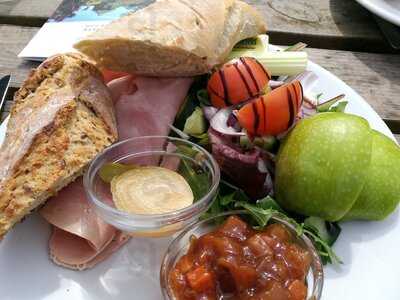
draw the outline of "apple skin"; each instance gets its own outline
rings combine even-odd
[[[319,113],[308,119],[302,119],[285,139],[278,153],[276,163],[275,196],[280,205],[289,211],[308,216],[317,216],[328,221],[337,221],[343,218],[352,207],[362,190],[368,174],[368,167],[370,163],[372,144],[371,130],[367,121],[359,116],[336,112]]]
[[[368,174],[365,185],[357,200],[351,209],[344,218],[344,220],[356,219],[373,220],[380,220],[384,219],[396,209],[400,199],[400,148],[395,142],[379,132],[373,130],[371,133],[373,138],[372,147],[372,152],[371,161]]]

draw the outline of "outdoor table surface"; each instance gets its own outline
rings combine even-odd
[[[308,52],[311,60],[325,68],[340,78],[360,94],[378,113],[387,124],[400,143],[400,52],[393,50],[386,41],[369,12],[353,0],[245,0],[257,8],[267,20],[271,43],[279,45],[290,45],[302,41],[309,45]],[[11,106],[13,95],[31,69],[38,65],[38,63],[21,60],[17,56],[22,49],[52,14],[62,0],[0,0],[0,77],[8,74],[12,75],[11,87],[6,97],[7,101],[0,116],[0,122],[7,116]]]

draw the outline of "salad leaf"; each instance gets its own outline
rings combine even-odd
[[[253,217],[257,220],[258,224],[258,228],[262,228],[266,226],[272,216],[276,216],[284,220],[293,225],[295,229],[297,234],[300,235],[303,233],[303,228],[301,224],[299,224],[293,219],[289,217],[284,213],[278,210],[271,208],[264,209],[264,208],[258,206],[257,203],[255,205],[247,202],[238,202],[234,205],[239,208],[243,208],[250,212]]]
[[[201,198],[207,193],[209,185],[209,180],[207,174],[206,174],[202,172],[196,172],[186,159],[182,159],[179,168],[179,172],[186,180],[190,186],[192,190],[195,201],[199,200]]]
[[[316,248],[318,251],[324,264],[331,263],[336,264],[341,263],[340,258],[332,251],[331,247],[337,239],[341,231],[341,229],[337,223],[327,222],[320,218],[316,217],[309,217],[304,220],[304,233],[312,239]]]
[[[204,219],[216,216],[225,211],[235,210],[235,203],[238,201],[242,201],[246,202],[250,200],[246,194],[242,190],[230,183],[222,179],[220,182],[219,191],[218,195],[214,201],[210,209],[204,214],[203,214],[201,218]]]
[[[341,228],[335,223],[328,222],[318,217],[309,217],[304,220],[304,226],[315,232],[319,233],[320,237],[325,241],[326,241],[329,246],[333,245],[337,239],[341,231]]]
[[[206,89],[201,89],[197,91],[196,95],[197,99],[199,102],[201,106],[210,106],[211,104],[210,98],[208,93]]]
[[[180,109],[176,116],[174,126],[181,130],[183,130],[186,121],[191,115],[195,111],[196,107],[203,105],[202,103],[207,101],[204,99],[208,99],[208,92],[204,89],[207,85],[208,75],[203,75],[196,78],[191,86],[183,104]],[[200,93],[202,96],[201,101],[197,94]],[[199,92],[202,91],[204,92]]]
[[[137,168],[138,167],[132,164],[112,163],[106,163],[100,168],[99,173],[100,178],[105,182],[110,183],[114,177],[120,175],[125,172],[135,168]]]
[[[318,253],[320,256],[323,263],[324,264],[328,264],[328,263],[337,265],[338,264],[342,264],[342,263],[341,259],[337,256],[329,244],[320,237],[319,234],[312,229],[309,229],[305,226],[303,229],[304,234],[308,236],[313,242],[316,249],[317,249]]]
[[[195,201],[196,201],[203,197],[207,192],[210,184],[209,179],[207,174],[202,171],[201,167],[196,165],[188,159],[181,159],[179,164],[178,173],[182,175],[188,183],[192,190]],[[176,152],[184,155],[184,156],[193,158],[195,161],[195,158],[198,153],[197,151],[187,146],[179,145],[177,148]]]
[[[225,196],[221,197],[220,202],[221,206],[227,206],[233,203],[234,203],[235,200],[234,200],[236,192],[234,192]]]
[[[346,107],[348,103],[348,101],[342,101],[344,102],[339,102],[338,104],[334,106],[329,109],[329,112],[344,112]]]
[[[206,122],[206,121],[204,117],[203,111],[200,107],[196,107],[192,114],[186,119],[183,131],[184,133],[195,136],[195,135],[199,135],[204,134],[207,129]]]
[[[200,217],[201,220],[207,219],[213,217],[214,217],[222,213],[224,210],[220,204],[221,200],[221,196],[218,194],[216,198],[213,202],[211,206],[207,212],[203,213]]]
[[[206,132],[202,134],[192,134],[191,136],[195,138],[198,141],[195,141],[196,143],[202,146],[206,146],[210,144],[210,139],[208,133],[209,132]]]
[[[247,202],[236,202],[235,207],[242,208],[246,209],[253,217],[257,222],[258,226],[258,228],[262,228],[266,226],[270,220],[272,216],[276,215],[277,211],[273,209],[269,208],[270,209],[264,209],[251,204]]]
[[[279,212],[283,212],[283,211],[279,205],[272,197],[268,196],[264,198],[257,201],[257,206],[263,209],[273,209]]]
[[[340,232],[340,228],[337,224],[333,225],[329,225],[330,231],[328,231],[328,227],[320,228],[315,224],[316,220],[311,219],[306,223],[301,223],[292,218],[288,217],[287,215],[272,198],[268,197],[259,201],[255,204],[241,201],[235,203],[235,207],[239,208],[243,208],[249,212],[257,223],[258,224],[257,228],[261,228],[265,227],[273,216],[276,216],[284,220],[293,225],[297,234],[300,235],[304,234],[312,240],[320,256],[323,263],[339,264],[342,263],[339,257],[335,253],[331,247]],[[329,234],[334,232],[334,235]]]
[[[174,124],[175,127],[181,130],[184,128],[186,121],[194,111],[197,106],[196,100],[194,96],[194,95],[189,93],[186,97],[183,104],[180,109],[180,110],[177,114]]]
[[[318,105],[317,108],[317,112],[329,112],[333,105],[334,105],[345,97],[345,95],[343,94],[340,95],[335,97],[325,102]],[[347,102],[343,102],[346,103],[347,105]]]
[[[267,151],[276,153],[275,152],[278,150],[279,146],[279,142],[278,139],[273,136],[264,136],[262,137],[256,137],[254,140],[254,144]]]
[[[239,141],[240,146],[245,150],[249,150],[253,148],[254,146],[254,144],[252,143],[247,135],[243,135],[245,136],[240,136]]]

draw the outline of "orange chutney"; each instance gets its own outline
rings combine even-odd
[[[232,215],[217,229],[198,238],[193,236],[187,254],[181,257],[169,274],[169,283],[174,295],[177,300],[279,300],[305,300],[307,295],[306,279],[311,263],[311,256],[309,252],[294,242],[294,237],[283,225],[277,224],[268,225],[263,231],[256,231],[238,217]]]

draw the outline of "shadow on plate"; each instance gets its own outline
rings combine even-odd
[[[354,253],[354,245],[359,244],[363,244],[367,245],[375,240],[380,239],[392,232],[394,228],[400,226],[400,210],[398,209],[386,219],[382,221],[352,221],[341,223],[342,232],[338,240],[335,245],[336,252],[345,264],[337,266],[329,266],[329,278],[336,278],[346,276],[349,272],[352,266],[352,259],[358,253]],[[370,254],[374,256],[374,253]]]

